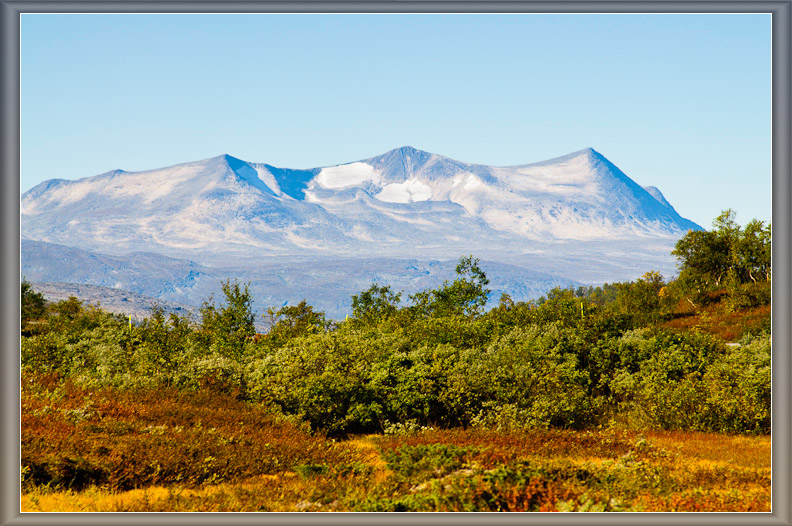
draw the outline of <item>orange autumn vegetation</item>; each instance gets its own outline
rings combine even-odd
[[[346,440],[333,440],[273,413],[264,406],[253,406],[228,395],[210,392],[188,394],[166,389],[127,391],[81,388],[54,375],[27,376],[23,385],[23,511],[613,511],[770,511],[770,437],[678,431],[621,431],[614,428],[580,431],[549,429],[500,431],[479,429],[427,429],[387,435],[353,436]],[[36,484],[48,476],[49,484]]]

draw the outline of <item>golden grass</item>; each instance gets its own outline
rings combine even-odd
[[[367,435],[350,438],[345,443],[362,453],[361,460],[373,469],[372,478],[374,483],[382,483],[391,475],[391,471],[387,468],[387,464],[380,455],[378,447],[375,442],[378,435]]]
[[[208,485],[197,488],[189,488],[174,486],[156,486],[125,491],[114,491],[95,487],[79,492],[68,490],[49,493],[43,492],[34,492],[21,496],[21,512],[98,512],[139,511],[152,511],[161,507],[164,502],[183,500],[209,500],[217,496],[245,492],[256,492],[274,484],[289,484],[297,475],[293,472],[286,472],[280,475],[263,475],[241,483]]]
[[[650,431],[643,434],[656,446],[681,455],[691,462],[697,460],[703,462],[707,461],[748,468],[763,469],[770,469],[771,436],[765,436],[727,435],[723,434],[682,431]]]
[[[603,511],[617,508],[629,511],[770,511],[770,437],[675,431],[622,431],[615,429],[579,431],[551,429],[499,431],[479,429],[439,429],[399,435],[360,435],[339,441],[311,433],[261,408],[229,397],[162,390],[147,392],[89,391],[67,383],[60,385],[43,377],[40,384],[23,386],[23,512],[151,512],[316,511],[463,510]],[[72,483],[83,471],[82,487]],[[47,473],[61,478],[46,480]]]
[[[339,444],[354,452],[353,457],[371,468],[370,472],[340,474],[333,472],[304,476],[288,470],[234,481],[190,487],[175,485],[159,485],[125,491],[89,487],[83,491],[52,491],[36,488],[23,494],[21,504],[23,512],[70,512],[305,511],[353,511],[368,498],[403,498],[432,488],[431,479],[419,484],[411,481],[404,487],[382,457],[381,447],[391,451],[400,444],[441,443],[467,444],[480,451],[472,456],[476,477],[495,467],[522,461],[551,470],[563,469],[589,473],[618,474],[630,469],[636,486],[624,486],[618,501],[626,511],[770,511],[770,438],[765,436],[735,436],[690,432],[615,433],[611,431],[589,432],[524,432],[505,434],[447,430],[400,437],[371,435],[356,436]],[[581,479],[565,482],[531,482],[545,488],[546,498],[558,500],[541,503],[541,511],[567,509],[571,501],[573,509],[585,510],[587,498],[602,502],[610,496]],[[674,485],[671,490],[646,486],[646,476],[654,474]],[[507,490],[517,499],[523,490],[516,486]],[[515,453],[530,443],[539,447],[527,448],[522,455]],[[644,438],[646,446],[639,446]]]

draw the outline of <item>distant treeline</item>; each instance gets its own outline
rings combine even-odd
[[[211,297],[202,305],[198,321],[154,309],[150,317],[138,324],[72,298],[49,305],[22,280],[22,374],[52,374],[86,385],[129,387],[158,385],[220,391],[253,403],[266,404],[310,423],[313,428],[337,435],[418,426],[548,427],[571,428],[616,424],[631,428],[685,429],[745,433],[770,432],[770,337],[769,314],[763,327],[746,332],[737,346],[696,330],[672,330],[661,326],[688,308],[698,312],[710,302],[719,300],[729,312],[770,304],[770,227],[753,220],[743,229],[734,222],[734,213],[726,210],[707,233],[691,231],[678,242],[673,253],[680,260],[680,277],[667,283],[658,272],[647,272],[639,280],[577,289],[555,289],[536,301],[515,303],[504,293],[496,306],[487,310],[488,278],[474,257],[462,257],[456,269],[457,279],[403,298],[401,293],[376,283],[352,297],[352,315],[342,322],[331,322],[306,301],[267,312],[271,329],[265,334],[256,334],[249,286],[230,280],[223,283],[223,301],[218,304]]]

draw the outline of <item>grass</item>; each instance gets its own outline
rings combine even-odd
[[[728,302],[721,300],[726,291],[722,291],[713,294],[713,298],[706,304],[694,308],[684,301],[680,301],[671,320],[658,324],[661,327],[681,332],[686,331],[697,331],[708,334],[728,342],[735,342],[747,333],[758,334],[764,329],[769,329],[770,324],[771,308],[769,304],[750,308],[736,309],[730,308]]]
[[[229,395],[208,391],[179,391],[171,389],[155,389],[122,391],[107,389],[94,390],[76,386],[69,381],[55,382],[49,377],[26,377],[22,391],[22,454],[23,488],[46,485],[64,489],[79,490],[94,486],[120,491],[159,485],[179,484],[188,487],[283,473],[295,466],[329,464],[340,470],[351,463],[349,449],[308,431],[305,425],[284,418],[267,407],[247,404]]]
[[[632,432],[604,429],[587,431],[454,429],[357,436],[337,441],[311,431],[265,406],[249,404],[226,394],[168,390],[91,390],[51,375],[23,376],[22,511],[612,511],[770,511],[770,437],[681,432]]]

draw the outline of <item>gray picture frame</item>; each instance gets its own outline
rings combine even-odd
[[[659,524],[680,523],[705,524],[792,524],[790,472],[792,468],[790,407],[792,402],[790,359],[790,237],[790,184],[792,141],[790,137],[790,75],[792,1],[600,1],[596,0],[556,1],[477,1],[460,0],[340,1],[303,0],[289,1],[153,1],[0,0],[1,105],[0,162],[2,166],[2,329],[2,454],[0,458],[0,525],[10,524],[225,524],[234,523],[277,524],[519,524]],[[772,434],[772,511],[768,513],[665,513],[519,514],[463,513],[407,514],[175,513],[106,514],[20,513],[19,467],[20,463],[19,293],[20,97],[20,15],[26,13],[183,13],[210,12],[235,13],[443,13],[770,13],[772,17],[772,184],[773,265]]]

